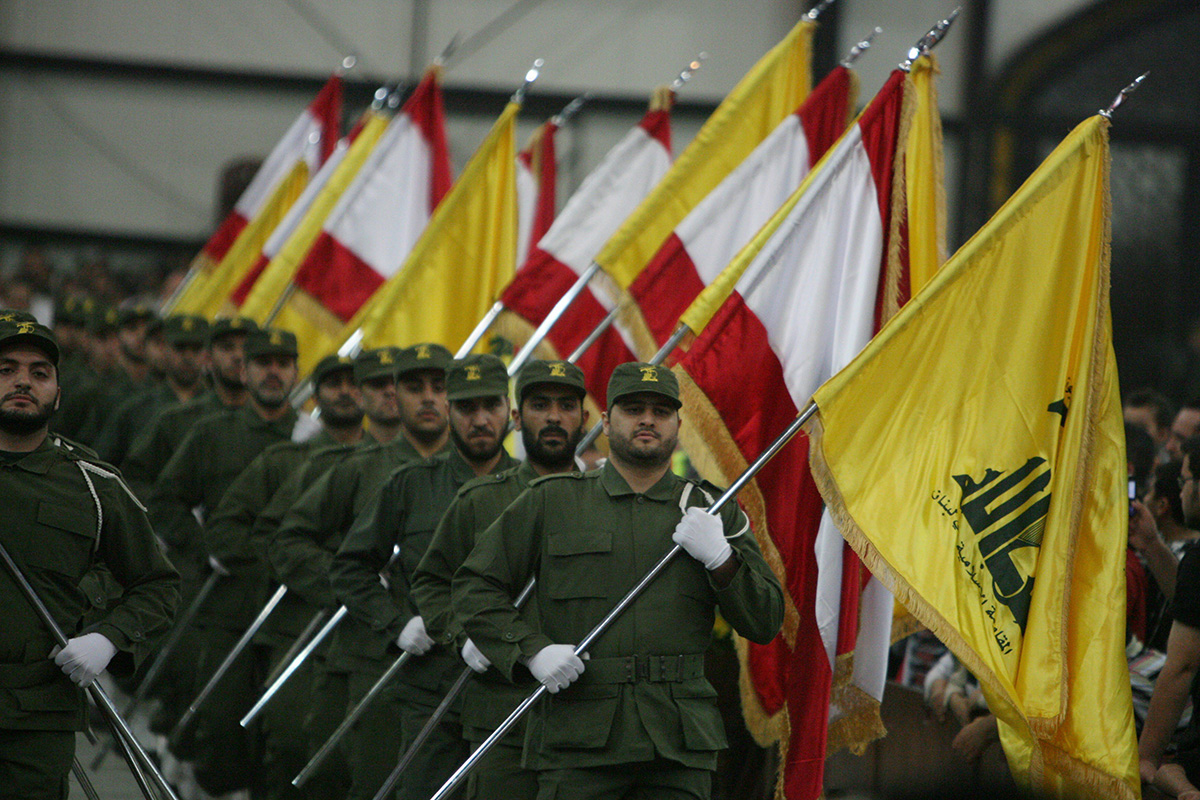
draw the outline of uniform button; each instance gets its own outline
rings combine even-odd
[[[131,636],[136,640],[140,640],[144,638],[142,631],[135,630]]]
[[[514,640],[514,634],[510,632],[504,634],[504,636],[505,640],[510,641]]]
[[[637,502],[640,504],[644,503],[645,498],[641,495],[640,494],[637,498]]]

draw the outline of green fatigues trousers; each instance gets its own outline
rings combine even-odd
[[[350,768],[351,786],[348,800],[372,800],[398,762],[403,741],[400,720],[403,702],[396,684],[393,680],[378,696],[346,734],[343,740],[344,751]],[[348,677],[347,704],[343,707],[342,718],[349,714],[381,676],[385,668],[382,663],[377,671],[352,671]]]
[[[303,731],[307,745],[305,763],[315,755],[337,728],[347,713],[348,673],[325,671],[323,659],[314,664],[305,663],[290,680],[300,687],[312,687],[308,699],[308,712],[303,718]],[[350,772],[346,757],[346,740],[341,742],[327,758],[319,771],[314,774],[304,786],[306,796],[315,800],[345,800],[351,788]]]
[[[493,798],[504,798],[508,800],[535,800],[539,791],[537,771],[522,768],[522,755],[523,747],[520,741],[512,742],[506,737],[495,744],[491,750],[481,759],[468,777],[465,798],[469,800],[489,800]],[[480,745],[479,741],[471,744],[472,753]]]
[[[661,759],[655,761],[587,768],[547,770],[539,773],[539,788],[538,800],[708,800],[711,793],[711,771],[703,769],[686,767],[674,762]]]
[[[74,756],[76,733],[71,731],[5,730],[0,730],[0,800],[66,800],[68,793],[68,777]]]
[[[461,696],[447,711],[414,756],[398,786],[397,797],[401,800],[428,800],[466,759],[471,751],[463,736],[460,713]],[[444,697],[449,685],[442,691],[429,692],[401,682],[398,694],[401,699],[401,714],[400,719],[403,736],[403,752],[415,739]],[[464,789],[460,788],[448,797],[462,798]],[[506,792],[502,797],[507,798],[511,796]]]
[[[243,729],[238,721],[255,701],[262,677],[252,648],[247,648],[237,657],[196,714],[194,722],[196,755],[195,762],[195,775],[200,787],[210,794],[219,795],[244,788],[260,789],[264,785],[261,764],[262,754],[258,723],[252,724],[249,729]],[[203,645],[195,692],[199,693],[241,637],[241,632],[211,626],[201,629]]]

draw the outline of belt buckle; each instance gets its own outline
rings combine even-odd
[[[636,665],[636,678],[640,681],[651,681],[650,670],[650,662],[649,657],[644,657],[632,656]]]
[[[684,654],[678,654],[676,658],[676,674],[674,678],[675,682],[681,682],[685,680],[684,673]]]

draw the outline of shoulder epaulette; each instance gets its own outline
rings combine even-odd
[[[530,486],[531,488],[556,479],[565,479],[582,480],[589,477],[587,473],[574,472],[556,473],[538,477],[531,481]]]
[[[465,483],[457,492],[456,496],[461,497],[483,486],[494,486],[505,482],[514,478],[520,465],[494,473],[474,478]]]
[[[92,484],[90,476],[95,476],[115,481],[133,501],[138,508],[146,513],[147,509],[127,484],[117,468],[101,460],[94,454],[90,457],[78,451],[63,451],[67,458],[74,462],[83,474],[85,481],[91,488]],[[93,495],[99,509],[99,498]]]
[[[66,453],[81,458],[98,461],[100,460],[98,453],[87,446],[56,433],[50,433],[51,443]]]

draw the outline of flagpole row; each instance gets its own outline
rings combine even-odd
[[[858,42],[853,46],[848,54],[840,63],[844,68],[850,69],[859,57],[871,47],[875,37],[882,32],[883,28],[876,26],[872,32],[868,34],[866,38]]]
[[[656,366],[661,364],[667,357],[692,330],[684,323],[680,322],[671,336],[647,363]],[[576,455],[580,455],[592,445],[602,432],[603,425],[602,421],[598,421],[589,431],[577,446]]]
[[[471,352],[505,308],[503,302],[498,300],[480,321],[455,354],[455,359],[461,359]]]
[[[93,681],[86,689],[95,702],[115,736],[120,738],[120,744],[128,759],[131,768],[147,800],[156,800],[154,790],[156,789],[169,800],[178,800],[174,793],[127,725],[104,689],[97,681]],[[27,579],[4,545],[0,543],[0,558],[20,590],[59,646],[65,648],[69,645],[68,639],[59,625]],[[153,787],[147,780],[147,773],[153,781]]]
[[[444,800],[465,778],[474,767],[548,689],[543,683],[522,702],[446,781],[430,800]],[[810,402],[807,408],[794,419],[787,427],[707,510],[710,515],[716,515],[801,429],[803,425],[817,410],[816,404]],[[575,654],[582,657],[591,646],[665,569],[684,548],[676,543],[638,582],[596,626],[574,647]]]
[[[280,585],[230,651],[223,660],[174,728],[171,738],[178,738],[188,729],[199,709],[207,700],[238,657],[249,645],[251,641],[286,594],[288,588],[284,585]]]
[[[899,69],[909,73],[913,65],[921,56],[928,55],[936,45],[941,42],[961,11],[961,6],[954,9],[948,16],[934,24],[925,35],[921,37],[907,53],[905,60],[899,64]]]
[[[537,346],[547,335],[549,331],[582,293],[590,280],[600,269],[600,265],[593,260],[571,287],[556,303],[509,365],[508,373],[510,377],[514,376],[529,359]]]

